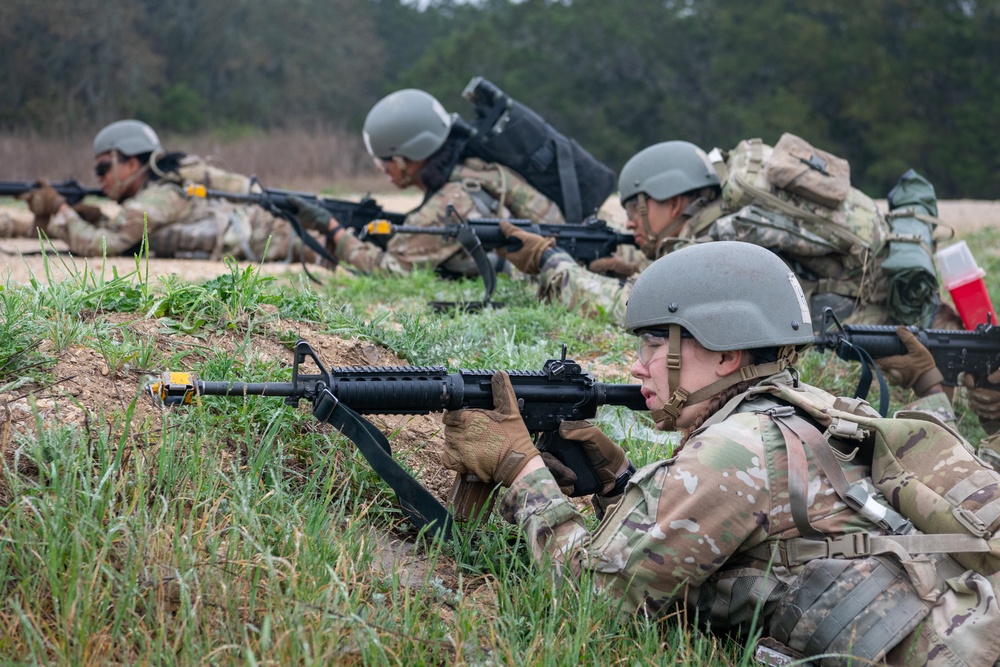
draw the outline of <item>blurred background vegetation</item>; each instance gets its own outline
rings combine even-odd
[[[0,11],[0,132],[9,137],[89,137],[100,125],[124,117],[141,117],[166,135],[211,135],[221,140],[275,131],[333,132],[356,138],[366,112],[381,96],[401,87],[422,87],[438,96],[451,111],[472,115],[459,93],[472,76],[485,75],[617,170],[636,151],[654,142],[681,137],[706,147],[732,148],[742,138],[758,136],[771,143],[788,130],[850,160],[854,185],[882,197],[903,171],[913,166],[931,179],[941,198],[994,198],[1000,167],[1000,135],[993,130],[1000,85],[1000,0],[615,0],[483,0],[473,3],[439,0],[416,4],[402,0],[95,0],[5,0]],[[363,151],[359,141],[340,147],[353,157]]]

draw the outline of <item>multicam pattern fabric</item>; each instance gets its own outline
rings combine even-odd
[[[554,563],[562,576],[577,576],[587,571],[601,592],[623,599],[623,611],[657,615],[667,614],[678,604],[687,604],[692,615],[719,631],[743,631],[759,605],[767,616],[796,580],[804,565],[773,565],[748,555],[751,549],[775,540],[800,536],[791,512],[788,455],[780,429],[771,420],[751,412],[739,412],[696,433],[673,458],[648,465],[635,473],[622,498],[591,533],[584,519],[564,497],[548,469],[534,471],[512,486],[500,502],[503,518],[522,527],[535,560]],[[994,580],[975,573],[960,571],[936,588],[931,614],[888,655],[889,665],[989,665],[1000,656],[1000,616]],[[877,527],[842,502],[811,453],[807,457],[807,510],[810,523],[824,534],[881,533]],[[870,480],[870,469],[858,462],[846,462],[843,467],[848,482],[861,484],[884,504]],[[834,402],[834,397],[819,389],[805,387],[816,396]],[[789,384],[792,378],[786,372],[766,381]],[[753,585],[739,586],[740,579],[751,580]]]
[[[119,255],[138,248],[147,229],[151,251],[157,256],[213,258],[231,255],[239,259],[264,260],[268,261],[298,259],[302,257],[302,243],[286,221],[274,217],[259,207],[231,203],[223,200],[192,198],[185,195],[180,184],[168,181],[148,181],[135,196],[123,202],[119,213],[113,218],[104,217],[96,224],[89,224],[70,208],[52,216],[48,229],[50,236],[65,240],[73,254],[84,256]]]
[[[735,213],[718,218],[701,229],[696,236],[692,234],[692,223],[696,223],[704,204],[696,203],[685,212],[688,222],[679,238],[669,239],[659,247],[657,257],[690,243],[725,240],[748,242],[768,248],[777,253],[797,275],[815,312],[821,311],[813,297],[824,295],[840,312],[844,321],[857,324],[886,324],[892,321],[885,309],[885,279],[873,279],[865,274],[870,268],[864,254],[843,255],[838,253],[823,254],[816,251],[823,246],[814,239],[792,234],[765,223],[765,213],[753,207],[747,207]],[[610,312],[618,323],[624,321],[624,307],[631,289],[631,282],[595,275],[580,267],[566,253],[553,254],[543,267],[540,276],[540,293],[543,297],[569,306]]]
[[[449,181],[406,217],[405,225],[437,228],[447,223],[447,207],[451,204],[462,217],[502,217],[529,218],[536,222],[562,224],[563,218],[558,206],[529,185],[519,176],[505,167],[477,159],[468,159],[454,167]],[[443,237],[427,234],[400,234],[390,239],[386,251],[347,233],[337,246],[337,258],[367,273],[382,271],[406,274],[415,266],[439,267],[456,274],[470,276],[479,275],[474,262],[459,243],[446,241]]]

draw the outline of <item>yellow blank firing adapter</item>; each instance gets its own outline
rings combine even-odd
[[[368,235],[384,236],[391,235],[393,231],[393,225],[388,220],[382,219],[377,219],[370,222],[366,226],[366,231]]]
[[[196,388],[196,380],[193,374],[186,372],[175,372],[165,371],[160,382],[155,382],[148,385],[149,392],[153,399],[165,405],[173,405],[199,403],[199,397]]]
[[[186,186],[186,194],[190,197],[207,198],[207,188],[203,185],[191,183]]]

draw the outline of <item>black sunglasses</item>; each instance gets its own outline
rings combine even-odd
[[[95,164],[94,170],[95,174],[98,178],[104,177],[112,168],[114,163],[113,161],[102,161]]]

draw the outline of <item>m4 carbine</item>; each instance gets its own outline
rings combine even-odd
[[[404,512],[417,527],[428,527],[449,536],[452,518],[448,511],[425,489],[392,459],[390,446],[384,435],[360,414],[424,414],[464,408],[493,408],[492,383],[493,370],[462,370],[451,374],[443,367],[343,367],[326,370],[307,341],[300,340],[295,344],[292,381],[254,383],[200,380],[187,373],[166,372],[160,381],[147,385],[151,396],[166,405],[189,404],[204,396],[281,396],[292,406],[304,399],[312,402],[312,413],[318,420],[330,423],[356,444],[370,465],[395,490]],[[565,358],[565,350],[562,358],[546,361],[541,371],[508,371],[524,422],[540,450],[549,452],[577,474],[575,495],[587,495],[600,491],[601,484],[578,443],[565,441],[557,434],[560,422],[593,418],[600,405],[622,405],[638,411],[647,409],[639,386],[599,383],[575,362]],[[452,498],[457,515],[465,517],[477,516],[486,494],[469,492],[470,476],[457,476]],[[318,367],[316,373],[306,374],[301,367],[306,361]]]
[[[279,216],[283,213],[294,215],[295,208],[289,201],[289,197],[298,197],[326,209],[343,227],[355,229],[359,232],[372,220],[387,220],[396,224],[402,224],[407,214],[389,212],[385,210],[372,197],[366,197],[357,202],[325,197],[316,194],[277,189],[263,189],[259,192],[252,192],[245,194],[214,190],[195,184],[189,184],[186,189],[188,196],[206,198],[219,198],[238,203],[254,204]]]
[[[545,237],[555,238],[560,249],[564,250],[579,262],[585,263],[614,254],[620,245],[635,246],[635,241],[632,235],[619,232],[609,226],[606,221],[595,218],[591,218],[580,224],[535,223],[525,219],[505,219],[511,224],[528,232]],[[451,222],[439,227],[424,227],[397,225],[387,220],[376,220],[365,225],[364,235],[374,238],[386,238],[397,233],[440,235],[450,239],[457,239],[464,224],[470,227],[486,251],[506,248],[514,252],[516,240],[505,237],[500,228],[501,218],[473,218],[463,221],[459,218],[457,222]]]
[[[947,385],[956,386],[963,372],[973,375],[975,386],[1000,390],[1000,385],[989,384],[987,377],[1000,367],[1000,327],[988,323],[980,324],[973,330],[938,330],[907,327],[931,354]],[[830,309],[826,308],[823,314],[822,333],[816,335],[814,345],[820,349],[832,350],[842,359],[862,362],[864,370],[856,395],[864,399],[872,379],[869,368],[875,359],[908,354],[907,349],[898,336],[894,325],[842,325]],[[885,401],[885,409],[880,405],[880,413],[885,414],[887,407],[887,390],[880,375],[880,400]]]
[[[68,179],[63,181],[50,183],[51,187],[64,197],[70,205],[78,203],[86,196],[104,196],[102,188],[87,188],[76,180]],[[6,196],[15,197],[19,195],[41,187],[39,181],[0,181],[0,196]]]

